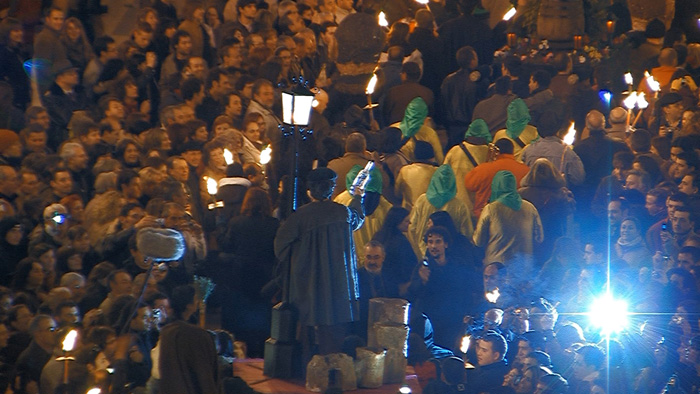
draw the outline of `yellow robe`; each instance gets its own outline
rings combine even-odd
[[[378,206],[371,215],[366,215],[363,225],[357,230],[353,232],[353,236],[355,245],[355,252],[357,256],[358,266],[364,266],[364,247],[373,237],[376,232],[382,227],[388,211],[393,205],[381,195]],[[347,190],[334,197],[334,202],[349,206],[353,198]]]
[[[450,165],[455,174],[457,193],[455,198],[465,203],[470,213],[473,209],[474,201],[474,194],[466,190],[464,182],[465,176],[475,167],[467,157],[462,149],[458,146],[454,146],[446,155],[444,164]],[[478,164],[486,162],[488,158],[488,145],[473,145],[466,142],[461,142],[472,155]]]
[[[473,224],[471,218],[471,210],[461,201],[456,198],[453,198],[440,208],[437,208],[431,204],[427,198],[426,194],[422,194],[418,199],[413,207],[408,232],[408,237],[417,256],[425,256],[426,246],[422,236],[427,228],[427,223],[430,215],[437,211],[445,211],[451,216],[458,231],[467,237],[471,239],[473,232]]]
[[[514,147],[514,156],[517,161],[522,162],[521,156],[524,148],[517,142],[507,136],[506,129],[502,129],[497,131],[493,139],[494,143],[499,139],[504,138],[508,139],[513,142]],[[539,138],[539,136],[535,127],[531,125],[527,125],[522,132],[519,137],[519,138],[526,146],[530,144],[535,140]]]

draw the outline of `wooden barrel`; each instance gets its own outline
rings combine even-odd
[[[540,39],[544,39],[552,41],[571,41],[574,35],[583,33],[585,28],[585,22],[583,4],[582,0],[541,0],[537,21],[537,32]]]

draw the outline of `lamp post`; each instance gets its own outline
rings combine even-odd
[[[282,92],[283,123],[291,126],[292,130],[294,147],[293,168],[294,172],[293,185],[292,211],[296,211],[298,200],[297,195],[298,191],[299,163],[299,139],[297,126],[305,126],[309,124],[314,98],[314,94],[303,86],[298,85],[291,90]]]

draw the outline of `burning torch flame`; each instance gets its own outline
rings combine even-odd
[[[416,2],[423,5],[427,5],[429,2],[429,0],[416,0]]]
[[[260,164],[263,165],[269,163],[271,159],[271,155],[272,151],[270,146],[269,145],[261,151],[260,158]]]
[[[503,21],[509,21],[516,13],[516,9],[515,7],[511,7],[506,13],[503,17]]]
[[[224,159],[227,165],[233,164],[233,156],[232,152],[228,149],[226,147],[223,152]]]
[[[564,143],[569,146],[573,145],[575,139],[576,133],[576,131],[574,127],[574,122],[572,122],[566,134],[563,139]]]
[[[467,354],[465,353],[467,353],[470,346],[471,337],[470,335],[466,335],[462,337],[460,348],[460,352]]]
[[[89,390],[88,390],[86,394],[101,394],[101,389],[96,387]]]
[[[218,190],[218,185],[216,180],[210,177],[204,177],[206,181],[207,191],[209,194],[213,196],[217,194]]]
[[[389,24],[387,19],[386,18],[386,14],[382,11],[381,11],[378,16],[378,25],[382,27],[388,27]]]
[[[628,85],[633,85],[633,77],[631,73],[629,72],[627,72],[624,76],[625,83]]]
[[[647,108],[649,104],[645,98],[645,93],[641,92],[643,93],[639,93],[637,97],[636,104],[638,108],[643,109]]]
[[[654,92],[658,92],[660,89],[660,83],[652,76],[647,72],[649,71],[645,71],[645,79],[648,86],[650,90]]]
[[[491,303],[496,303],[499,297],[500,297],[500,293],[498,288],[496,288],[490,292],[487,292],[485,295],[486,299]]]
[[[636,91],[634,91],[630,93],[628,97],[623,100],[623,105],[629,110],[634,108],[637,102],[637,99],[638,95]]]
[[[377,81],[377,75],[375,74],[373,74],[371,79],[370,79],[366,88],[366,94],[370,95],[374,93],[375,88]]]
[[[62,343],[62,350],[66,352],[71,352],[74,348],[78,333],[77,330],[70,330],[64,339]]]

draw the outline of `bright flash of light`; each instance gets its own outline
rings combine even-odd
[[[313,99],[312,103],[312,107],[315,108],[319,105],[319,102],[315,99]]]
[[[516,13],[516,9],[515,7],[511,7],[506,13],[503,17],[504,22],[505,21],[509,21]]]
[[[615,299],[609,292],[594,300],[589,313],[589,317],[592,325],[599,328],[603,334],[608,335],[624,330],[628,322],[628,317],[627,304],[624,300]]]
[[[566,134],[563,139],[563,140],[565,144],[570,146],[574,144],[576,134],[576,130],[574,127],[574,122],[572,122]]]
[[[261,151],[260,158],[260,165],[264,165],[270,162],[272,150],[270,146],[269,145]]]
[[[96,387],[88,390],[86,394],[101,394],[101,389]]]
[[[375,87],[377,83],[377,75],[375,74],[373,74],[367,85],[366,90],[366,94],[370,95],[374,93]]]
[[[606,90],[602,90],[600,91],[599,92],[599,96],[608,106],[610,103],[612,98],[612,94],[610,91]]]
[[[649,71],[645,71],[645,79],[648,86],[650,90],[654,92],[658,92],[660,89],[660,83],[652,76],[647,72]]]
[[[224,159],[227,165],[233,164],[233,155],[231,151],[230,150],[226,148],[223,152]]]
[[[466,335],[462,337],[462,338],[460,346],[460,352],[461,352],[465,354],[467,353],[470,346],[471,339],[471,335]]]
[[[378,25],[382,27],[388,27],[389,25],[388,21],[386,18],[386,14],[382,11],[381,11],[378,16]]]
[[[64,339],[62,343],[62,350],[68,352],[73,350],[74,348],[78,333],[77,330],[70,330]]]
[[[427,5],[429,2],[429,0],[414,0],[418,3],[423,5]]]
[[[218,186],[217,181],[213,178],[209,177],[205,177],[206,182],[207,190],[208,193],[213,196],[217,194],[218,190]]]
[[[500,293],[498,288],[496,288],[490,292],[488,292],[485,294],[485,298],[491,303],[496,303],[499,297],[500,297]]]
[[[624,80],[627,85],[633,85],[633,77],[631,73],[630,72],[626,72],[628,73],[624,74]]]
[[[623,100],[623,106],[629,110],[634,108],[637,103],[637,99],[638,95],[636,91],[632,91],[628,96],[628,97]]]
[[[649,104],[645,98],[645,93],[641,92],[637,97],[637,99],[636,104],[638,108],[643,109],[647,108]]]
[[[412,392],[411,388],[408,386],[403,386],[399,388],[399,394],[411,394]]]

